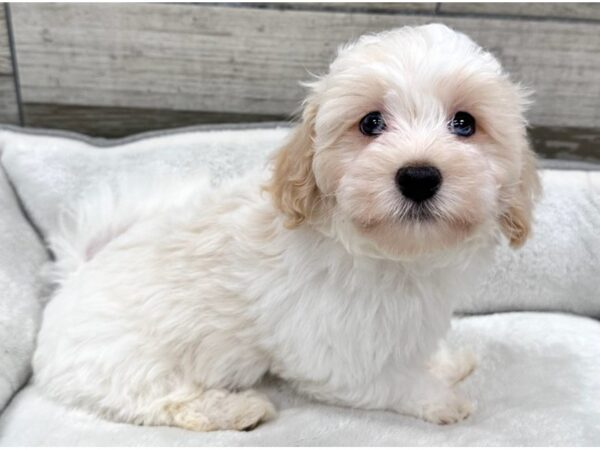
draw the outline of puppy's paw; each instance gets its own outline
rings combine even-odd
[[[193,400],[169,406],[172,417],[173,425],[196,431],[207,431],[228,430],[249,431],[258,425],[275,417],[276,413],[273,404],[264,396],[256,391],[250,390],[236,393],[218,389],[212,389],[204,392]]]
[[[455,351],[451,351],[444,345],[433,357],[429,364],[430,372],[439,379],[443,381],[450,386],[454,385],[465,379],[474,371],[477,366],[477,358],[474,352],[468,349],[460,349]]]
[[[447,397],[434,402],[423,404],[421,416],[426,421],[440,425],[449,425],[466,419],[474,410],[473,404],[468,400],[456,393],[450,392]]]
[[[248,431],[255,428],[259,424],[273,419],[276,415],[276,411],[274,406],[264,395],[252,390],[248,390],[237,394],[231,394],[238,397],[235,401],[235,409],[233,425],[233,429]]]

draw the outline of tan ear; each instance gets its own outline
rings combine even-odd
[[[309,105],[304,110],[302,123],[294,129],[288,141],[273,157],[273,173],[270,181],[266,188],[271,194],[275,204],[287,217],[286,226],[291,228],[299,225],[312,215],[320,195],[312,168],[314,153],[313,141],[314,137],[314,125],[316,114],[316,107]]]
[[[512,248],[519,248],[524,244],[530,234],[534,203],[541,193],[541,186],[536,166],[536,158],[528,143],[526,143],[523,153],[523,161],[518,188],[510,200],[507,208],[500,218],[500,225],[504,234],[508,239]]]

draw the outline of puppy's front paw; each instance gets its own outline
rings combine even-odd
[[[455,423],[465,419],[474,411],[474,407],[472,403],[460,395],[451,391],[445,398],[429,403],[424,404],[420,415],[424,420],[441,425],[446,425]]]

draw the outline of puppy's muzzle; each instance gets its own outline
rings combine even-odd
[[[417,203],[420,203],[433,197],[439,189],[442,183],[442,177],[441,173],[436,167],[423,165],[404,166],[398,170],[395,177],[396,184],[403,196]]]

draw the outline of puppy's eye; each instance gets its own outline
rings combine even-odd
[[[467,137],[472,136],[475,132],[475,120],[473,116],[466,112],[460,111],[455,114],[453,118],[448,125],[451,132],[456,135],[463,137]]]
[[[367,136],[374,136],[382,134],[386,127],[384,119],[379,111],[374,111],[369,113],[360,120],[359,127],[361,133]]]

